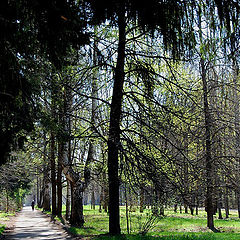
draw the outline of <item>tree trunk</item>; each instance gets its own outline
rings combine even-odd
[[[89,184],[90,178],[90,174],[89,163],[93,161],[92,144],[90,140],[87,159],[85,165],[84,172],[84,176],[83,176],[73,168],[71,156],[70,152],[71,150],[71,138],[70,140],[71,132],[71,117],[70,119],[71,111],[72,97],[71,90],[67,86],[64,90],[64,107],[62,117],[62,124],[64,131],[65,138],[62,140],[63,148],[62,166],[62,170],[65,175],[67,180],[71,182],[71,215],[70,220],[71,224],[80,227],[84,224],[83,209],[83,192]]]
[[[175,204],[174,205],[174,212],[177,213],[177,206],[179,205]]]
[[[144,209],[144,189],[141,183],[140,190],[140,213],[143,213]]]
[[[66,177],[70,182],[71,180],[71,191],[72,195],[71,202],[71,216],[70,221],[72,225],[80,227],[83,226],[84,222],[83,209],[83,192],[86,188],[89,182],[90,178],[90,174],[88,166],[90,161],[92,161],[91,155],[92,156],[91,150],[90,152],[89,150],[87,159],[85,164],[84,175],[84,181],[81,181],[80,178],[79,174],[73,171],[68,162],[68,159],[66,159],[66,155],[64,153],[63,162],[63,171]],[[91,146],[89,146],[89,149],[91,149]],[[65,149],[64,152],[66,152]]]
[[[42,208],[42,184],[41,177],[39,177],[39,198],[37,204],[38,208]]]
[[[125,183],[125,201],[126,213],[126,217],[127,229],[127,233],[130,234],[129,225],[129,219],[128,204],[127,191],[127,187]]]
[[[123,6],[119,6],[118,19],[119,34],[118,53],[117,62],[115,71],[113,92],[112,99],[110,114],[110,122],[108,144],[108,170],[109,192],[109,234],[114,235],[120,234],[121,230],[120,229],[119,201],[119,187],[118,164],[118,154],[120,145],[120,123],[122,103],[123,95],[124,73],[125,49],[126,40],[125,31],[125,11],[124,4],[121,5]]]
[[[160,215],[163,216],[164,216],[164,206],[165,205],[161,204],[160,209]]]
[[[43,193],[43,211],[51,211],[51,204],[49,203],[51,203],[50,199],[51,201],[50,196],[50,185],[49,187],[50,183],[48,181],[46,184],[45,182],[45,187]]]
[[[159,202],[159,196],[158,192],[154,186],[153,194],[152,209],[152,213],[153,215],[158,216],[159,214],[158,208]]]
[[[188,207],[186,203],[184,203],[184,210],[185,214],[188,214]]]
[[[196,211],[196,215],[198,215],[198,205],[197,204],[195,209]]]
[[[58,217],[62,217],[62,166],[63,150],[63,146],[61,142],[59,140],[58,145],[58,163],[57,180],[57,215]]]
[[[100,197],[99,210],[100,214],[102,211],[103,202],[104,194],[103,188],[101,185]]]
[[[190,209],[191,215],[194,215],[194,207],[192,206],[190,206]]]
[[[223,219],[221,209],[221,204],[220,202],[218,208],[218,213],[219,215],[218,219]]]
[[[92,189],[91,198],[91,209],[95,210],[95,195],[94,188]]]
[[[203,87],[204,106],[205,128],[205,159],[206,163],[205,167],[206,173],[206,197],[205,204],[206,202],[207,220],[207,224],[208,228],[214,231],[216,230],[214,226],[214,221],[213,214],[214,216],[213,195],[213,189],[214,191],[213,184],[213,165],[211,153],[211,119],[208,101],[208,92],[206,76],[205,64],[203,59],[202,58],[200,62],[201,66],[201,70]]]
[[[235,135],[235,158],[237,162],[237,171],[238,175],[237,180],[239,182],[240,163],[240,125],[240,121],[239,116],[240,118],[239,107],[239,100],[238,91],[239,87],[238,86],[238,82],[239,68],[236,60],[235,53],[233,53],[233,73],[234,93],[234,115]],[[238,186],[238,189],[236,189],[237,206],[238,210],[238,216],[240,219],[240,189]],[[238,184],[239,187],[239,183]]]
[[[55,216],[57,212],[56,209],[56,172],[55,155],[55,137],[53,133],[54,132],[51,132],[50,137],[50,154],[51,172],[51,176],[52,194],[52,215],[54,215]]]
[[[228,193],[228,189],[226,186],[226,191],[224,197],[224,204],[225,210],[226,218],[229,218],[229,202]]]
[[[69,220],[70,220],[71,212],[70,212],[72,204],[73,192],[71,181],[67,178],[66,177],[67,184],[67,188],[66,205],[66,219]],[[69,163],[72,163],[72,158],[71,143],[71,139],[69,139],[68,142],[68,159]],[[69,133],[71,130],[71,120],[69,117],[68,122]],[[62,145],[62,150],[64,150],[64,145]],[[65,155],[61,156],[64,157],[64,156]],[[63,161],[63,158],[62,159]]]
[[[240,194],[238,191],[236,197],[237,197],[237,201],[238,213],[238,218],[240,218]]]
[[[39,176],[37,176],[37,206],[39,206],[40,198],[40,193],[39,195],[40,189],[40,188],[39,184],[40,186],[39,181]]]
[[[50,198],[50,187],[49,168],[49,163],[47,162],[46,155],[47,142],[46,138],[46,134],[44,133],[44,141],[43,158],[44,165],[43,174],[43,189],[42,193],[43,203],[42,202],[43,211],[51,211]]]
[[[105,212],[108,212],[108,206],[109,198],[109,194],[107,186],[104,185],[104,193],[103,204],[103,208]]]
[[[73,184],[73,188],[72,186],[73,192],[72,205],[70,223],[73,225],[78,227],[82,227],[84,223],[83,208],[83,188],[82,184]]]
[[[67,180],[67,188],[66,203],[66,219],[69,220],[70,218],[70,210],[71,196],[71,188],[69,180]]]
[[[214,217],[213,219],[214,211],[213,196],[214,190],[214,186],[213,169],[214,165],[212,155],[211,143],[212,138],[211,134],[212,122],[209,105],[208,88],[206,72],[205,60],[205,56],[201,55],[200,58],[200,65],[201,77],[203,89],[203,106],[205,125],[205,160],[205,167],[206,181],[205,204],[205,209],[207,213],[207,227],[213,231],[217,231],[216,230],[214,226]],[[200,43],[203,44],[202,28],[201,11],[199,11],[199,19],[198,17],[199,23],[199,33]]]
[[[7,188],[6,191],[6,210],[4,211],[8,212],[9,210],[9,196]]]

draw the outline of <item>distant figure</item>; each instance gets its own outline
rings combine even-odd
[[[32,208],[32,211],[34,211],[34,209],[35,201],[33,200],[31,204]]]

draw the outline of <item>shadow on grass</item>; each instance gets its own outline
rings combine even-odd
[[[111,236],[107,234],[103,235],[100,235],[96,237],[92,238],[95,240],[216,240],[215,236],[211,234],[206,234],[197,236],[195,235],[187,235],[169,236],[160,236],[156,237],[152,236],[132,235],[123,235]]]
[[[100,236],[101,232],[95,228],[93,227],[82,227],[80,228],[72,226],[69,229],[68,227],[68,231],[72,234],[76,236],[85,237],[93,237]],[[104,235],[103,233],[102,235]]]

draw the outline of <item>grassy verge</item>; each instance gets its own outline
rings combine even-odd
[[[93,238],[99,240],[152,240],[156,239],[171,240],[234,240],[240,240],[240,222],[236,211],[230,211],[230,218],[220,220],[215,217],[215,226],[222,232],[218,233],[212,233],[206,226],[206,214],[204,210],[199,210],[199,216],[182,213],[175,213],[170,209],[165,212],[165,216],[157,218],[152,225],[152,227],[145,236],[140,235],[139,233],[142,229],[147,224],[150,219],[150,209],[147,209],[141,214],[137,208],[135,212],[130,213],[128,221],[129,235],[127,229],[127,221],[125,213],[125,207],[120,207],[120,217],[121,228],[123,235],[116,237],[111,237],[107,235],[108,229],[108,214],[104,212],[100,213],[97,205],[95,211],[89,207],[91,206],[84,206],[84,212],[85,222],[84,227],[80,228],[72,227],[68,230],[73,234],[82,236],[85,238]],[[63,208],[63,216],[65,213],[65,208]],[[57,221],[61,221],[61,219],[56,218]]]
[[[0,236],[1,236],[5,229],[5,225],[0,224]]]
[[[6,227],[6,224],[5,224],[8,220],[9,222],[9,216],[14,216],[15,214],[16,213],[11,213],[1,212],[0,210],[0,234],[1,236],[4,231]]]
[[[156,237],[151,236],[131,235],[127,235],[114,237],[106,236],[100,236],[93,238],[96,240],[238,240],[240,239],[240,235],[238,234],[228,234],[216,233],[218,234],[210,233],[187,233],[189,234],[183,233],[177,233],[173,234],[173,233],[166,232],[165,235]]]

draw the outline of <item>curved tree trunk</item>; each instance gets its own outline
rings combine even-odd
[[[64,89],[63,96],[64,108],[63,106],[62,113],[61,121],[65,137],[62,140],[62,160],[61,158],[62,171],[71,185],[71,195],[72,193],[71,202],[71,213],[70,220],[71,224],[80,227],[84,224],[83,208],[83,193],[90,181],[90,172],[89,163],[93,161],[93,154],[94,149],[91,141],[90,140],[87,159],[85,163],[84,173],[83,176],[73,168],[72,162],[71,151],[71,115],[72,97],[72,93],[70,88],[67,85]]]
[[[76,184],[74,182],[72,188],[73,192],[72,205],[71,212],[70,223],[75,226],[80,227],[82,227],[84,223],[83,208],[83,193],[84,189],[81,182]]]

